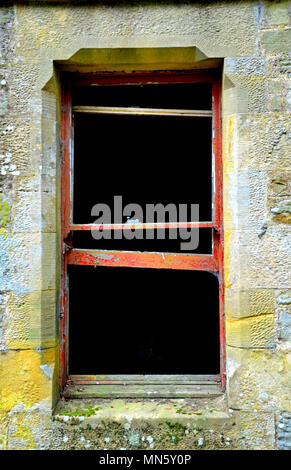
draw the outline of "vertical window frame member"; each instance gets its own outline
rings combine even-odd
[[[93,265],[114,266],[126,266],[174,269],[200,270],[212,272],[218,276],[219,282],[220,374],[217,378],[223,391],[225,387],[225,346],[224,313],[223,239],[222,173],[221,138],[221,84],[220,75],[217,70],[207,72],[177,73],[172,72],[156,74],[151,73],[113,74],[74,74],[65,72],[61,74],[61,200],[61,236],[60,299],[59,305],[60,319],[60,384],[62,391],[69,380],[68,367],[68,294],[67,268],[68,264],[87,265]],[[202,229],[208,227],[213,227],[213,251],[212,255],[133,252],[114,251],[114,257],[109,260],[102,256],[102,250],[85,250],[72,248],[70,241],[70,234],[75,230],[92,230],[92,224],[72,224],[73,166],[73,118],[71,98],[71,91],[73,86],[137,84],[158,83],[200,83],[212,83],[212,202],[213,206],[211,222],[188,223],[186,227],[197,226]],[[123,228],[111,225],[108,229]],[[94,377],[90,376],[86,381],[94,381]],[[82,376],[78,379],[82,382]]]

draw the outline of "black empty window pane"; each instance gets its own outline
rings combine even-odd
[[[69,266],[69,374],[219,374],[219,310],[218,279],[212,274],[207,272],[126,268],[117,268]]]
[[[125,107],[160,108],[171,109],[181,109],[212,110],[212,88],[210,83],[197,83],[179,84],[174,84],[131,85],[98,86],[82,87],[75,87],[72,91],[72,101],[73,105]]]
[[[74,248],[83,248],[102,250],[113,250],[151,252],[177,253],[182,252],[187,253],[212,254],[212,229],[205,228],[201,229],[194,229],[192,233],[189,228],[189,238],[182,240],[179,234],[179,230],[177,230],[177,239],[170,239],[169,229],[164,231],[165,239],[157,239],[158,230],[147,230],[155,239],[149,239],[145,230],[139,230],[138,233],[144,238],[128,240],[121,231],[114,231],[106,232],[112,239],[102,239],[98,240],[94,239],[90,231],[76,231],[73,235],[73,244]],[[187,246],[182,247],[180,243],[186,243]],[[116,234],[121,238],[120,239],[114,238]],[[199,245],[196,248],[196,239]],[[185,233],[183,236],[186,237]]]
[[[77,113],[75,117],[74,136],[74,185],[73,218],[74,223],[93,223],[97,217],[91,216],[92,207],[99,202],[110,205],[113,215],[113,197],[121,195],[123,199],[123,208],[126,204],[135,203],[140,204],[145,213],[145,204],[189,204],[199,204],[199,219],[203,221],[212,220],[212,207],[211,195],[212,191],[211,170],[211,118],[188,118],[182,117],[110,115],[90,115]]]

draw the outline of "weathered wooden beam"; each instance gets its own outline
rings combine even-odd
[[[76,265],[108,266],[115,267],[135,267],[146,268],[169,269],[173,269],[190,270],[217,271],[215,256],[209,255],[178,254],[166,253],[134,252],[100,250],[78,249],[72,249],[67,252],[67,264]]]
[[[222,395],[222,390],[220,384],[211,384],[199,385],[195,384],[189,385],[148,385],[144,384],[140,385],[119,385],[113,384],[103,385],[77,385],[73,384],[67,386],[63,393],[63,397],[78,398],[133,398],[137,397],[150,398],[161,398],[165,397],[170,398],[190,397],[195,398],[216,397]]]
[[[108,107],[86,106],[73,106],[73,112],[78,113],[100,114],[129,115],[133,115],[162,116],[173,116],[198,117],[212,117],[212,110],[196,110],[174,109],[143,108],[131,107]]]
[[[129,222],[121,224],[73,224],[69,227],[71,231],[85,231],[92,230],[90,231],[107,230],[141,230],[163,229],[196,228],[213,228],[214,226],[213,222],[184,222],[154,223],[127,223]]]
[[[213,385],[219,383],[221,377],[214,375],[71,375],[68,380],[76,385],[105,385],[109,384],[126,385],[139,385],[143,384],[150,385],[182,385],[205,385],[209,384]]]

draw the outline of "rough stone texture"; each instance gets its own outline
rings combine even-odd
[[[278,448],[280,450],[291,450],[291,413],[283,413],[277,418],[276,427],[277,434]]]
[[[290,395],[291,343],[290,338],[291,288],[290,231],[291,169],[290,134],[291,86],[289,77],[291,72],[290,43],[290,1],[200,2],[119,2],[68,2],[17,2],[0,9],[0,284],[0,448],[9,449],[83,449],[102,448],[159,449],[178,448],[290,449]],[[213,403],[204,399],[179,401],[123,400],[86,402],[62,401],[52,413],[59,398],[58,368],[59,362],[58,316],[60,201],[60,85],[56,67],[61,64],[71,70],[126,70],[192,69],[212,59],[223,59],[222,121],[224,193],[225,283],[225,305],[227,356],[227,389],[223,400]]]
[[[274,315],[270,314],[252,317],[252,318],[247,317],[239,320],[226,320],[226,341],[228,345],[243,348],[269,348],[274,346]]]
[[[278,325],[278,339],[281,340],[287,341],[291,341],[291,314],[284,311],[279,312]]]
[[[291,364],[291,356],[290,349],[254,349],[227,346],[228,391],[229,407],[236,409],[255,412],[266,411],[279,411],[281,410],[290,411],[291,407],[290,396]]]
[[[66,403],[60,403],[55,413],[54,421],[56,428],[61,430],[64,436],[62,440],[65,448],[84,449],[88,448],[107,449],[123,448],[132,449],[178,449],[221,448],[236,447],[237,444],[234,431],[235,421],[231,414],[226,412],[224,399],[215,399],[211,402],[207,400],[188,400],[184,399],[176,400],[159,400],[155,399],[143,403],[132,400],[114,400],[109,402],[105,400],[86,400],[80,401],[72,400]]]

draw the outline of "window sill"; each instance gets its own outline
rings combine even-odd
[[[165,424],[167,429],[172,429],[176,422],[179,426],[185,426],[189,429],[210,430],[217,429],[218,432],[231,430],[235,421],[234,416],[230,415],[226,406],[225,395],[218,397],[207,397],[196,399],[191,398],[179,399],[160,399],[156,398],[146,399],[115,399],[111,400],[99,398],[100,399],[72,399],[60,400],[55,410],[53,419],[61,424],[69,425],[68,429],[72,429],[76,426],[82,428],[83,432],[87,429],[98,429],[104,425],[108,434],[111,423],[125,423],[123,433],[131,428],[136,428],[145,426],[148,433],[152,426],[156,427]]]
[[[117,378],[116,376],[71,376],[62,394],[66,398],[184,398],[198,398],[209,397],[214,398],[223,395],[223,390],[218,376],[121,376]]]

